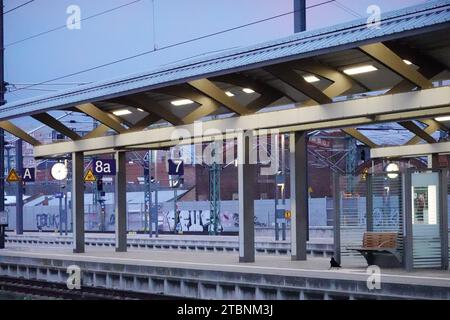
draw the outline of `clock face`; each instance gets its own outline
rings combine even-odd
[[[54,179],[57,180],[63,180],[67,177],[68,171],[67,167],[63,164],[65,163],[58,163],[54,164],[51,170],[51,174]]]

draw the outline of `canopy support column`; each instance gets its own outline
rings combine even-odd
[[[115,230],[116,246],[115,248],[116,252],[127,252],[127,221],[126,216],[127,212],[126,207],[126,153],[122,151],[120,152],[116,152],[116,165],[117,171],[115,185]]]
[[[239,262],[254,262],[255,260],[254,218],[254,187],[255,181],[254,177],[253,166],[250,162],[251,160],[250,154],[252,146],[252,134],[250,130],[246,132],[239,132],[237,139],[237,146],[238,154],[237,158],[238,164],[238,181],[239,203]]]
[[[23,191],[24,185],[22,179],[17,182],[16,197],[16,235],[23,235],[23,205],[24,207],[23,198]],[[15,146],[16,150],[16,170],[18,175],[21,175],[23,170],[23,152],[22,148],[23,144],[21,139],[18,139]]]
[[[85,249],[84,220],[85,220],[84,213],[84,156],[83,152],[73,152],[72,155],[72,201],[73,223],[73,233],[74,241],[73,239],[74,246],[73,253],[84,253]]]
[[[291,260],[307,260],[307,250],[308,228],[308,195],[307,154],[307,131],[299,131],[297,132],[292,132],[289,139],[290,147],[290,191],[291,195],[290,199],[291,205]]]

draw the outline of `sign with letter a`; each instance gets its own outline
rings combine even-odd
[[[35,168],[23,168],[22,173],[22,181],[25,182],[34,182],[35,180]]]

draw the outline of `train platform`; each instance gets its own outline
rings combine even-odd
[[[238,236],[219,236],[179,234],[161,234],[157,237],[150,238],[148,234],[143,234],[129,233],[127,236],[127,244],[129,248],[168,249],[185,250],[189,251],[238,252],[239,248]],[[8,232],[7,244],[30,245],[72,245],[72,234],[62,235],[58,233],[42,232],[29,232],[22,235],[17,235],[12,232]],[[255,246],[257,254],[282,255],[288,255],[291,249],[289,238],[284,241],[275,241],[273,237],[263,236],[255,237]],[[332,255],[334,250],[333,240],[330,238],[311,238],[307,245],[308,253],[313,256],[318,256],[327,257]],[[86,246],[93,247],[109,247],[115,245],[115,241],[114,234],[108,233],[86,233],[85,238]]]
[[[450,271],[438,270],[417,270],[411,273],[400,269],[382,269],[380,277],[380,289],[371,289],[366,285],[369,277],[365,266],[358,260],[344,260],[341,269],[329,270],[329,258],[313,257],[305,261],[291,261],[289,256],[273,256],[265,255],[257,256],[255,263],[239,263],[236,253],[220,252],[199,252],[131,249],[126,252],[117,253],[109,248],[88,248],[84,254],[74,254],[70,249],[57,246],[34,247],[15,245],[0,252],[1,276],[19,276],[46,281],[64,282],[67,278],[66,268],[70,265],[79,265],[82,271],[84,285],[105,287],[114,290],[146,291],[153,293],[204,299],[250,298],[257,299],[278,298],[309,299],[371,299],[385,298],[426,299],[450,299]]]

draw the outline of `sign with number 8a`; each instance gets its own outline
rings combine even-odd
[[[95,159],[93,163],[93,169],[96,176],[101,176],[116,175],[116,163],[114,159]]]

